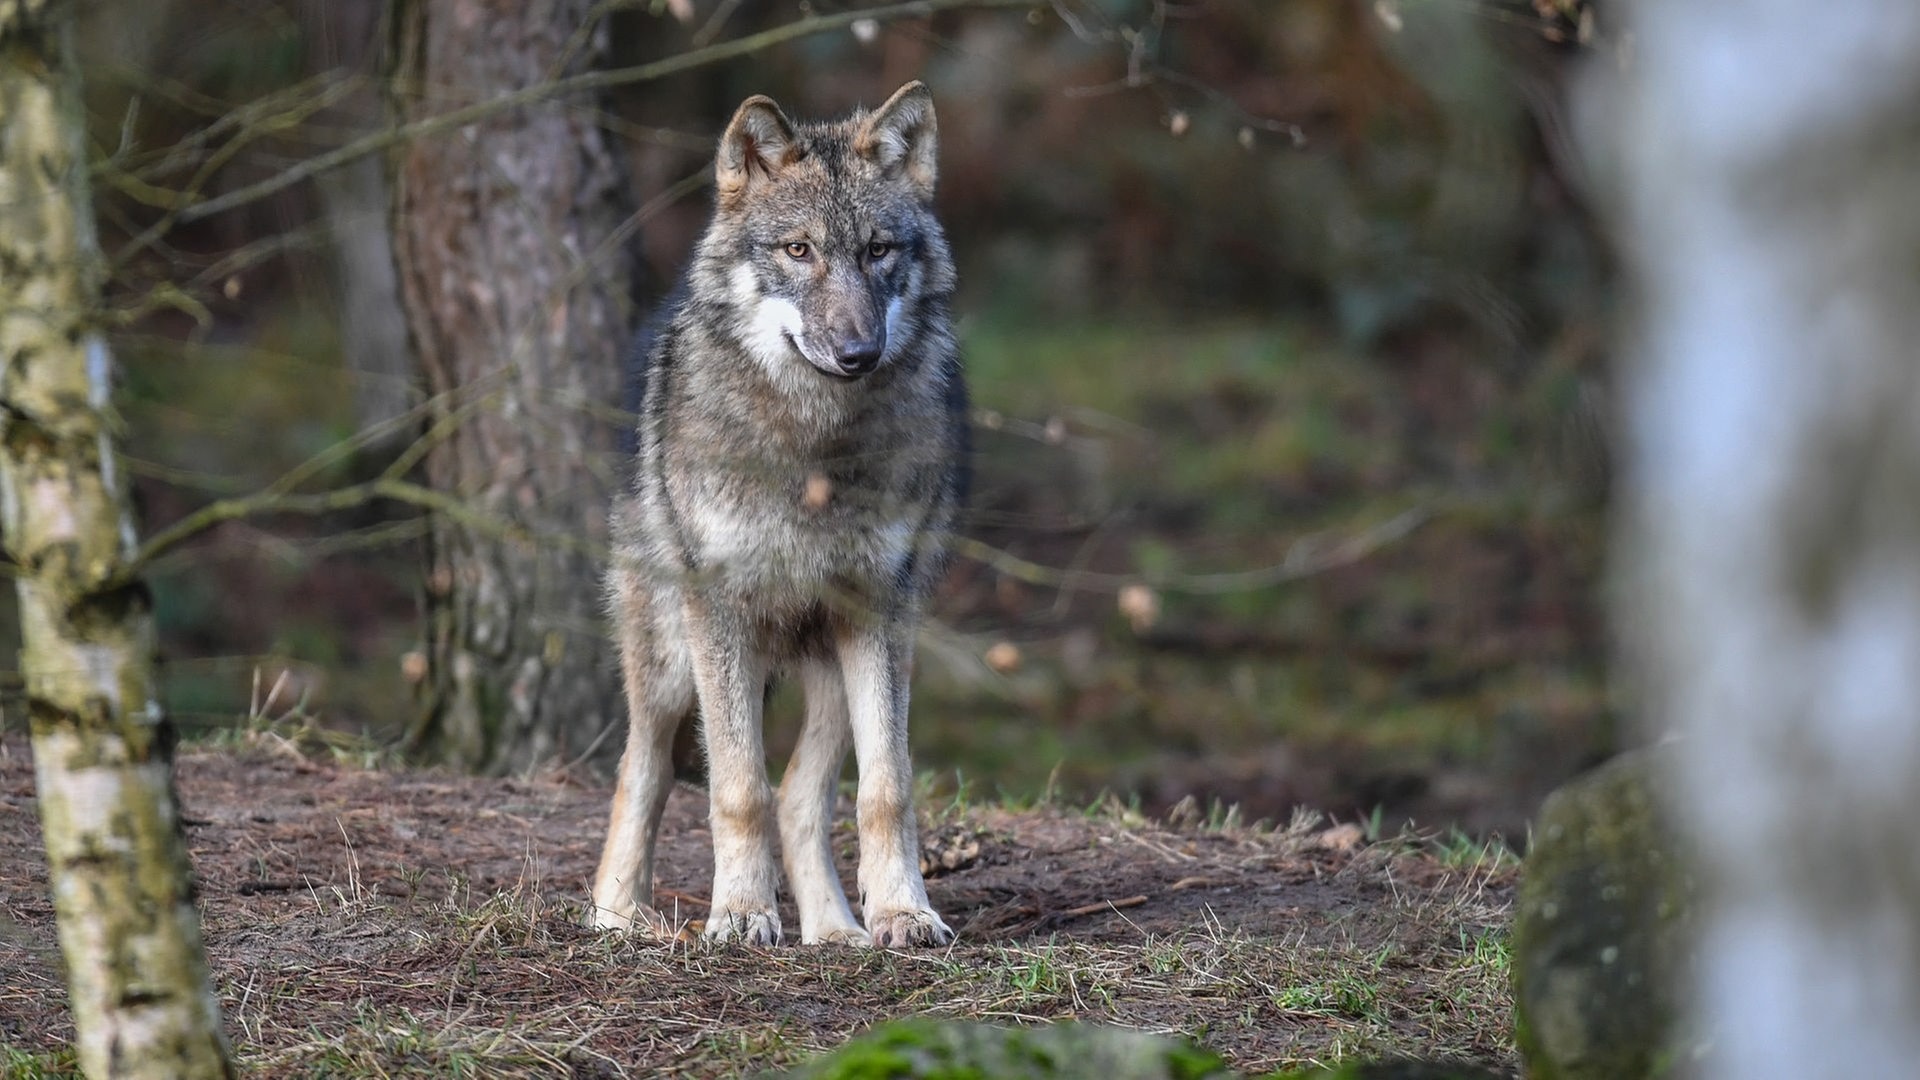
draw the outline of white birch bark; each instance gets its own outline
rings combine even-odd
[[[1681,735],[1676,807],[1704,861],[1705,929],[1693,998],[1712,1047],[1696,1075],[1741,1080],[1912,1076],[1920,1065],[1920,631],[1920,7],[1911,0],[1641,0],[1631,6],[1636,48],[1607,101],[1623,163],[1625,246],[1636,275],[1641,334],[1629,345],[1626,513],[1618,566],[1628,585],[1617,622],[1643,677],[1654,722]]]
[[[86,173],[84,123],[71,41],[72,6],[65,0],[0,0],[0,524],[17,573],[24,678],[42,826],[82,1070],[96,1078],[226,1077],[231,1072],[192,901],[189,869],[171,786],[170,730],[156,700],[152,676],[153,633],[146,591],[122,573],[136,541],[109,406],[112,358],[90,321],[98,306],[100,265]]]

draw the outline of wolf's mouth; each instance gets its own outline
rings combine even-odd
[[[862,376],[838,371],[814,361],[799,344],[794,335],[789,331],[782,330],[782,335],[796,354],[818,373],[839,382],[850,383],[858,380]]]

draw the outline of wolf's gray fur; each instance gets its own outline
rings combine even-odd
[[[828,124],[793,124],[764,96],[743,102],[722,138],[716,160],[716,209],[679,290],[638,357],[636,479],[614,510],[616,557],[608,588],[629,700],[630,731],[593,898],[596,926],[660,925],[651,905],[653,844],[672,777],[670,751],[675,729],[698,708],[708,759],[715,869],[708,936],[778,943],[775,796],[766,776],[760,728],[764,685],[778,671],[796,672],[807,696],[804,726],[778,795],[778,835],[806,943],[940,944],[953,935],[929,904],[919,867],[907,738],[908,687],[916,622],[943,565],[943,539],[965,489],[965,393],[948,311],[955,280],[946,240],[932,212],[937,129],[929,91],[911,82],[878,109]],[[865,927],[854,919],[833,864],[829,825],[837,778],[850,746],[858,759],[859,882]]]

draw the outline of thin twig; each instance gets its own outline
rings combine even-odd
[[[1142,894],[1115,900],[1105,900],[1076,907],[1058,913],[1053,917],[1058,920],[1067,920],[1108,911],[1145,905],[1149,898]]]

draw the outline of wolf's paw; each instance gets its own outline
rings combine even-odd
[[[840,926],[826,929],[809,939],[803,939],[803,944],[807,944],[870,947],[874,942],[866,931],[856,926]]]
[[[634,903],[609,905],[590,904],[584,923],[589,929],[629,931],[655,937],[671,938],[674,930],[665,917],[652,907]]]
[[[954,933],[934,911],[924,908],[878,911],[868,918],[868,930],[873,945],[884,948],[899,948],[946,945],[954,940]]]
[[[723,943],[736,941],[755,946],[772,946],[780,944],[783,936],[778,913],[771,909],[744,909],[716,907],[710,914],[704,930],[704,937],[710,942]]]

